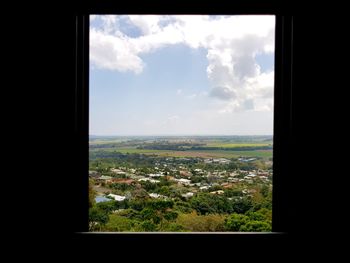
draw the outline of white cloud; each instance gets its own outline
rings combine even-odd
[[[206,49],[208,62],[207,75],[212,88],[208,95],[223,101],[224,106],[219,112],[229,112],[247,110],[253,110],[257,111],[271,109],[273,108],[266,105],[271,101],[273,94],[273,72],[268,74],[262,73],[255,59],[257,54],[274,52],[274,29],[275,21],[273,16],[219,16],[215,17],[194,15],[161,16],[153,15],[130,15],[128,16],[101,16],[102,28],[91,27],[90,32],[90,59],[93,67],[119,71],[123,72],[130,71],[137,74],[142,72],[145,65],[140,56],[145,53],[153,52],[162,47],[181,43],[193,48],[201,47]],[[124,34],[120,25],[122,20],[140,29],[143,35],[136,37],[130,37]],[[183,91],[177,91],[178,96]]]
[[[160,31],[160,27],[158,25],[159,22],[161,17],[156,15],[130,15],[128,17],[131,23],[140,28],[143,34],[146,35],[152,34],[156,33]]]
[[[122,36],[119,37],[111,35],[106,34],[93,28],[90,31],[90,60],[92,64],[98,68],[102,68],[112,70],[117,70],[123,72],[130,70],[136,73],[142,72],[144,64],[140,57],[137,56],[129,46],[129,41],[126,37]]]

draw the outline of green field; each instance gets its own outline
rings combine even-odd
[[[207,147],[216,147],[229,148],[246,147],[253,147],[264,146],[268,146],[272,144],[270,143],[231,143],[213,142],[209,142],[211,143],[207,143]]]
[[[102,149],[94,149],[90,150],[91,152],[98,151],[128,153],[149,154],[153,154],[161,156],[178,157],[191,157],[214,158],[237,158],[242,156],[245,157],[255,157],[268,158],[272,157],[272,150],[266,150],[244,151],[234,151],[212,150],[206,150],[200,151],[202,150],[192,151],[180,151],[158,150],[141,149],[131,148],[106,148]]]
[[[259,147],[272,145],[272,140],[267,139],[263,141],[257,140],[253,137],[249,140],[221,139],[203,138],[163,138],[158,140],[153,138],[144,138],[136,140],[128,138],[96,138],[89,141],[89,144],[96,148],[90,148],[90,152],[104,151],[107,152],[133,153],[144,154],[148,155],[153,154],[161,156],[178,157],[190,157],[213,158],[221,158],[256,157],[267,159],[272,157],[273,150],[260,150],[262,149],[240,151],[234,149],[240,147]],[[153,149],[138,149],[137,146],[145,142],[149,143],[162,141],[166,140],[171,146],[171,143],[185,141],[195,143],[200,143],[205,147],[216,147],[216,149],[189,149],[184,151],[179,150]],[[223,149],[217,149],[219,147]],[[106,144],[111,144],[110,146]]]

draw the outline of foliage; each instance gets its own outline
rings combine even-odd
[[[174,211],[166,211],[164,215],[164,218],[169,221],[177,220],[175,219],[178,217],[178,213]]]
[[[271,232],[272,228],[271,229],[271,224],[267,223],[269,222],[262,221],[258,221],[252,220],[254,221],[250,221],[240,227],[240,231],[245,232]]]
[[[145,221],[140,224],[141,230],[142,231],[148,232],[152,232],[156,231],[157,227],[156,224],[155,224],[149,220],[147,220]]]
[[[263,210],[256,212],[249,212],[244,215],[235,213],[230,215],[226,221],[225,224],[225,229],[229,231],[252,232],[268,232],[272,231],[272,227],[270,217],[270,212],[266,209],[267,210]]]
[[[135,221],[123,216],[112,214],[109,216],[109,220],[107,224],[102,228],[104,232],[105,231],[113,231],[118,232],[127,231],[131,231],[134,225],[135,225]]]
[[[248,197],[243,197],[242,199],[240,198],[236,200],[235,201],[232,206],[234,212],[242,214],[246,213],[248,211],[253,208],[253,204],[250,198]]]
[[[148,208],[144,208],[140,213],[140,215],[143,221],[148,220],[154,223],[154,224],[158,224],[161,220],[160,214],[159,216],[157,213],[158,212],[153,209],[146,207]]]
[[[172,208],[174,204],[175,203],[171,200],[152,200],[146,204],[146,205],[152,209],[157,210],[164,211],[168,208]]]
[[[240,214],[234,213],[228,218],[225,224],[226,229],[229,231],[240,231],[241,226],[245,225],[250,220],[248,216]]]
[[[194,232],[211,232],[224,231],[225,216],[223,215],[216,214],[202,215],[197,215],[196,211],[191,213],[189,214],[180,214],[176,221],[176,223],[182,226],[184,230]]]
[[[201,214],[216,213],[232,213],[234,210],[233,204],[234,206],[235,202],[230,200],[225,197],[226,196],[207,193],[200,193],[195,196],[191,198],[189,202],[192,208]]]
[[[108,222],[108,214],[103,210],[95,206],[89,209],[89,231],[93,231],[100,230],[102,229],[100,228]]]
[[[96,207],[101,210],[105,212],[105,213],[109,213],[117,209],[119,209],[118,202],[117,202],[113,200],[111,201],[101,202],[96,204]]]
[[[91,178],[89,181],[89,188],[88,192],[89,196],[89,208],[94,207],[92,206],[96,203],[95,199],[96,195],[96,191],[93,188],[94,182]]]

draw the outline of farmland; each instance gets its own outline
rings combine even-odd
[[[191,157],[214,158],[228,158],[251,157],[257,157],[267,159],[272,158],[272,138],[270,137],[265,138],[265,140],[259,137],[252,137],[252,138],[245,136],[246,137],[237,139],[229,137],[214,138],[210,137],[184,137],[180,138],[166,137],[153,137],[149,138],[145,137],[137,138],[110,138],[104,139],[102,138],[90,140],[90,153],[103,152],[135,153],[142,154],[175,157]],[[163,149],[159,149],[160,142]],[[179,147],[175,146],[182,145]]]

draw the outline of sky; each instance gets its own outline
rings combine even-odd
[[[275,16],[253,16],[153,15],[90,15],[90,32],[89,135],[96,135],[211,135],[273,135],[274,56]]]

